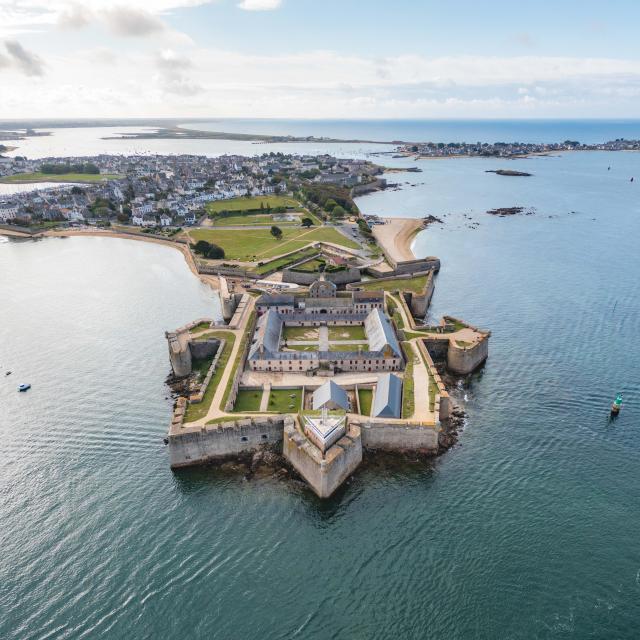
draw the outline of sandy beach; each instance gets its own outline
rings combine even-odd
[[[413,218],[383,218],[385,225],[375,225],[373,229],[373,234],[377,241],[384,250],[392,259],[399,262],[402,261],[414,260],[415,256],[411,249],[412,242],[416,234],[423,228],[423,224],[422,220]]]

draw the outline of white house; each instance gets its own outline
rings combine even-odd
[[[171,225],[172,224],[172,220],[171,216],[170,216],[165,213],[164,213],[160,215],[160,225],[163,227],[167,227]]]
[[[68,222],[84,223],[85,219],[82,213],[76,209],[70,209],[67,214],[66,218],[70,221]]]
[[[16,217],[18,213],[18,207],[16,204],[6,203],[0,203],[0,221],[5,222]]]

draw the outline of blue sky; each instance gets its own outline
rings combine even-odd
[[[200,116],[347,118],[362,117],[433,118],[640,117],[640,53],[636,31],[640,20],[640,3],[629,0],[536,2],[395,0],[94,0],[0,0],[0,114],[5,117],[89,117]]]

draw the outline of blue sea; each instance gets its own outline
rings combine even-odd
[[[163,443],[172,406],[164,380],[170,369],[163,332],[198,316],[220,314],[218,298],[192,275],[178,251],[150,244],[101,237],[0,242],[0,637],[7,640],[173,638],[259,639],[310,638],[505,639],[636,639],[640,625],[640,253],[640,154],[589,152],[499,162],[489,159],[414,160],[378,156],[376,161],[423,170],[387,174],[399,187],[357,199],[362,211],[388,216],[436,216],[441,220],[416,236],[416,255],[438,255],[442,261],[430,315],[433,320],[448,312],[493,331],[487,365],[455,387],[452,394],[469,415],[458,445],[432,462],[373,462],[358,472],[331,500],[320,502],[303,486],[263,474],[248,480],[236,472],[207,468],[171,473]],[[462,124],[479,139],[520,139],[556,130],[555,139],[586,138],[634,137],[634,123],[468,123]],[[333,136],[332,125],[354,133],[348,137],[404,137],[406,123],[324,123],[312,134]],[[100,143],[94,132],[75,143],[63,129],[51,137],[78,151]],[[414,123],[445,141],[452,139],[457,123]],[[489,208],[523,206],[523,214],[499,219],[486,213]],[[532,177],[512,178],[485,172],[499,167],[527,170]],[[618,391],[625,395],[621,416],[611,421],[608,407]],[[269,123],[295,135],[302,123]],[[219,141],[206,141],[206,153],[220,153]],[[26,395],[15,391],[21,381],[34,385]],[[361,146],[356,153],[376,153],[376,147]]]
[[[351,140],[356,139],[379,141],[487,142],[525,142],[529,143],[560,142],[568,139],[588,143],[602,142],[619,138],[640,139],[640,120],[547,120],[543,119],[527,120],[318,120],[222,119],[185,124],[185,128],[240,133],[326,137]]]

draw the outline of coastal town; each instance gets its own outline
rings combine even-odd
[[[573,151],[640,151],[640,140],[628,140],[621,138],[602,143],[592,144],[582,143],[578,141],[566,140],[564,142],[552,143],[496,142],[492,143],[482,142],[471,143],[463,142],[438,143],[432,142],[410,143],[402,143],[397,149],[399,156],[408,156],[416,158],[481,157],[513,158]]]
[[[239,197],[263,196],[284,193],[304,183],[351,188],[361,184],[376,183],[376,177],[383,169],[369,162],[336,159],[330,156],[297,156],[272,153],[253,158],[238,156],[224,156],[217,158],[190,155],[148,156],[106,156],[29,160],[22,157],[0,157],[0,182],[11,184],[42,183],[47,187],[0,197],[0,222],[29,226],[41,222],[62,222],[103,226],[112,222],[147,228],[193,225],[209,203]]]

